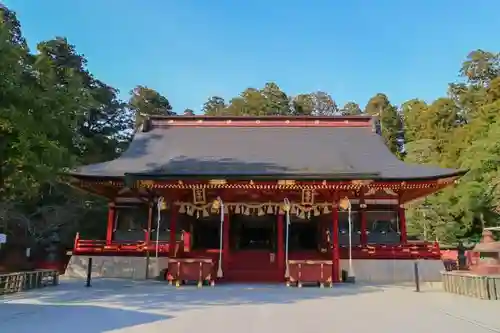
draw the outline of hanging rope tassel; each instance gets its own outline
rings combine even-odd
[[[220,197],[218,197],[218,199],[220,203],[220,234],[219,255],[217,275],[218,279],[223,277],[222,262],[223,240],[223,235],[224,215],[224,204]]]
[[[285,197],[283,207],[285,212],[286,224],[285,246],[285,279],[288,279],[290,275],[289,268],[289,262],[288,258],[289,250],[289,238],[290,218],[290,210],[291,206],[289,200]]]
[[[164,198],[163,197],[159,197],[157,203],[157,217],[156,236],[156,247],[155,254],[156,260],[158,263],[159,244],[160,223],[161,221],[161,208],[163,204],[164,200]],[[171,243],[170,246],[173,246]]]
[[[156,275],[159,276],[160,274],[160,266],[158,257],[159,253],[159,236],[160,230],[161,214],[161,210],[162,206],[164,203],[164,199],[163,197],[159,197],[157,203],[157,215],[156,236],[156,245],[155,249],[156,267]],[[169,245],[172,246],[172,244]],[[149,269],[149,268],[150,267],[146,268]]]

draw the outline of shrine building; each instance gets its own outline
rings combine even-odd
[[[121,156],[111,161],[79,167],[69,174],[72,185],[109,200],[107,224],[101,239],[89,239],[83,234],[77,234],[67,274],[71,276],[83,276],[88,256],[94,259],[94,276],[151,278],[168,269],[166,278],[170,280],[188,280],[186,274],[214,282],[274,282],[287,281],[294,283],[317,281],[320,285],[337,283],[351,275],[360,281],[385,282],[413,281],[413,260],[421,260],[422,279],[439,279],[439,272],[442,268],[439,246],[434,243],[407,241],[405,204],[436,192],[454,183],[465,171],[405,163],[392,154],[376,130],[376,120],[368,116],[299,117],[277,116],[246,117],[174,116],[149,116]],[[194,273],[186,273],[195,267],[202,267]]]

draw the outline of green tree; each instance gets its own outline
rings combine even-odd
[[[141,125],[144,119],[144,115],[175,115],[175,112],[172,111],[172,107],[168,99],[155,90],[154,89],[139,85],[132,90],[130,99],[128,103],[128,108],[135,113],[136,123],[136,128]]]
[[[299,94],[292,99],[292,114],[295,115],[312,115],[314,111],[314,107],[315,107],[314,101],[310,94]]]
[[[493,79],[500,75],[500,54],[489,52],[479,49],[469,53],[460,70],[460,74],[468,79],[469,82],[476,85],[485,86]]]
[[[277,84],[273,82],[270,82],[265,84],[264,88],[260,92],[261,96],[257,95],[256,96],[260,101],[262,95],[265,100],[265,115],[288,115],[290,112],[290,106],[289,99],[286,93],[281,90]]]
[[[413,203],[408,211],[409,230],[416,234],[423,235],[447,242],[453,242],[460,238],[478,240],[484,226],[498,225],[500,221],[499,214],[499,203],[500,165],[498,158],[500,154],[500,113],[500,81],[497,54],[480,50],[477,50],[469,54],[460,71],[467,81],[449,84],[449,98],[439,98],[427,107],[422,101],[409,101],[402,106],[406,131],[405,135],[409,141],[406,145],[408,162],[430,163],[450,167],[469,170],[456,186],[444,190],[439,193]]]
[[[221,97],[217,96],[213,96],[208,99],[208,101],[204,103],[202,110],[203,114],[211,116],[222,115],[224,114],[224,110],[226,106],[225,100]]]
[[[384,139],[386,144],[394,154],[399,155],[401,147],[400,143],[402,131],[402,124],[401,117],[396,107],[391,104],[388,98],[385,94],[379,93],[369,100],[365,108],[365,113],[378,117],[379,121],[381,134]]]
[[[79,163],[98,162],[114,158],[130,137],[131,116],[117,96],[117,91],[92,76],[86,69],[86,61],[65,38],[60,37],[40,43],[36,55],[31,54],[21,33],[21,26],[13,12],[1,6],[0,37],[0,72],[0,169],[0,218],[6,225],[8,231],[25,230],[18,237],[28,236],[29,240],[37,242],[55,233],[66,242],[70,242],[80,222],[90,215],[101,212],[90,221],[96,221],[102,214],[103,201],[73,190],[65,185],[60,175],[62,171]]]
[[[267,115],[268,111],[267,106],[268,106],[266,98],[262,91],[258,89],[252,88],[247,88],[241,93],[241,97],[244,101],[244,107],[241,111],[241,115],[254,116],[260,116]]]
[[[359,104],[358,104],[354,102],[349,102],[345,104],[340,110],[341,115],[345,116],[360,115],[362,114],[362,110],[360,108]]]

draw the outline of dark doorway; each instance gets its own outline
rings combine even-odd
[[[194,220],[193,219],[192,226],[192,249],[196,250],[207,249],[218,249],[220,245],[220,217],[210,217]]]
[[[231,238],[231,242],[230,240],[232,250],[240,251],[253,250],[259,250],[274,251],[276,244],[276,220],[274,215],[255,216],[237,215],[233,215],[231,218],[231,226],[230,230]]]
[[[303,220],[299,221],[294,221],[290,224],[289,237],[289,247],[290,251],[307,251],[314,250],[318,249],[319,239],[319,233],[318,224],[316,221],[308,220]]]

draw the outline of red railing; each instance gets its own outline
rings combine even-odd
[[[401,260],[408,259],[441,259],[441,252],[438,243],[418,242],[420,243],[414,243],[387,245],[355,245],[352,249],[352,259],[397,259]],[[114,241],[110,244],[106,244],[106,240],[81,240],[78,233],[75,239],[73,253],[76,254],[93,254],[100,253],[107,254],[118,253],[127,254],[142,253],[148,251],[156,252],[157,241],[153,241],[148,245],[143,241]],[[170,246],[168,241],[158,241],[158,252],[162,254],[170,252]],[[176,241],[176,255],[189,255],[183,251],[183,241]],[[341,259],[347,259],[349,255],[348,247],[344,245],[340,245],[340,255]],[[195,251],[189,253],[190,257],[202,255]],[[203,256],[206,256],[211,250],[205,250]],[[328,252],[324,252],[322,256],[329,256]],[[214,253],[218,253],[218,250],[213,250]]]
[[[440,259],[441,255],[439,245],[436,243],[421,242],[417,243],[398,244],[390,245],[357,245],[352,247],[352,257],[355,259],[428,259]],[[342,259],[347,259],[349,255],[348,246],[340,246],[340,255]]]
[[[170,249],[170,245],[168,241],[151,241],[149,245],[144,241],[114,241],[110,244],[107,244],[106,240],[85,240],[80,238],[79,234],[77,234],[74,242],[73,253],[76,254],[117,253],[140,253],[148,251],[155,252],[158,245],[158,253],[169,253]],[[181,248],[182,240],[175,243]]]

